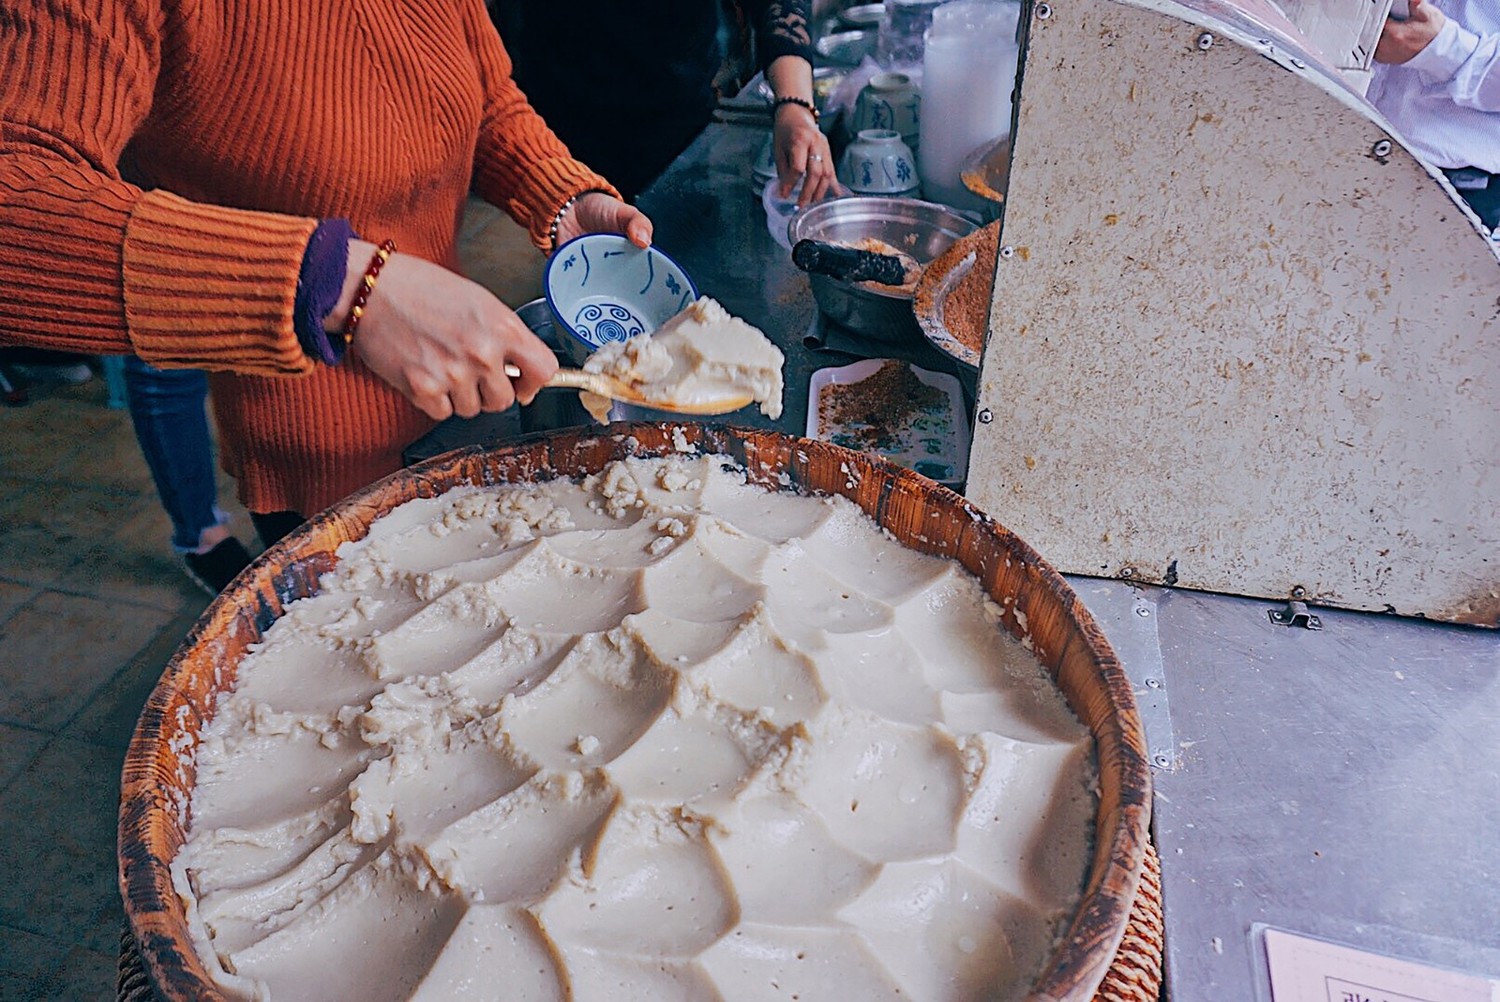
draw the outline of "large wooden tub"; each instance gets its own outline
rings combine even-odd
[[[775,488],[787,481],[806,491],[844,495],[904,543],[916,549],[956,559],[1007,609],[1005,624],[1020,637],[1012,609],[1023,611],[1036,653],[1096,740],[1100,792],[1092,866],[1081,904],[1032,994],[1037,1001],[1092,999],[1124,934],[1147,850],[1151,790],[1144,739],[1128,680],[1096,624],[1063,579],[1026,544],[959,496],[905,469],[830,444],[768,432],[697,425],[614,425],[605,433],[578,430],[529,438],[504,448],[458,450],[395,474],[330,509],[266,552],[206,611],[172,659],[141,715],[125,762],[119,830],[119,879],[130,929],[159,998],[176,1002],[222,999],[191,945],[183,904],[173,888],[169,867],[185,840],[199,729],[214,715],[217,693],[233,688],[240,659],[291,601],[315,593],[320,575],[334,565],[338,544],[363,537],[373,520],[411,498],[435,496],[457,485],[543,480],[593,472],[626,455],[661,455],[680,450],[683,440],[703,452],[728,454],[747,467],[752,478]]]

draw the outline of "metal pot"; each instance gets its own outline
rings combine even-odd
[[[893,246],[926,265],[959,239],[979,228],[975,222],[947,206],[906,197],[855,196],[823,201],[796,215],[787,227],[792,246],[802,239],[853,245],[872,238]],[[909,295],[894,295],[826,276],[809,274],[813,295],[821,313],[832,321],[871,339],[896,342],[922,339]]]
[[[485,412],[470,419],[452,415],[403,450],[403,465],[409,466],[457,448],[472,445],[495,446],[511,440],[523,433],[592,425],[592,419],[582,405],[575,390],[551,388],[540,391],[529,406],[514,406],[501,412]],[[561,365],[577,364],[554,325],[554,317],[545,298],[537,298],[516,308],[517,315],[553,352]]]
[[[848,67],[858,66],[865,57],[873,55],[876,47],[877,32],[874,28],[836,32],[823,36],[815,42],[814,47],[822,63]]]

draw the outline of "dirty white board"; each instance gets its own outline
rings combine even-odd
[[[1198,11],[1148,0],[1149,8],[1099,0],[1056,0],[1032,8],[1003,233],[989,337],[983,359],[968,494],[1065,572],[1173,583],[1183,587],[1496,625],[1500,606],[1500,259],[1471,216],[1351,90],[1269,38],[1242,37]]]

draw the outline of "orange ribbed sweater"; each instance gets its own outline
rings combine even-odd
[[[396,239],[401,251],[456,268],[456,232],[470,187],[517,218],[540,248],[555,212],[572,194],[609,184],[570,157],[510,80],[510,62],[480,0],[0,0],[0,341],[103,354],[134,352],[154,365],[209,368],[223,460],[249,510],[314,512],[399,467],[402,448],[433,423],[352,358],[333,368],[314,363],[301,352],[291,320],[298,273],[308,238],[320,218],[345,217],[366,240]]]

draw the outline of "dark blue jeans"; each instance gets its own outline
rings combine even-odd
[[[128,405],[134,429],[163,506],[172,523],[172,546],[181,554],[197,549],[202,531],[227,521],[227,517],[217,506],[215,461],[206,412],[208,388],[205,373],[190,369],[160,370],[133,356],[126,357],[124,370]]]

